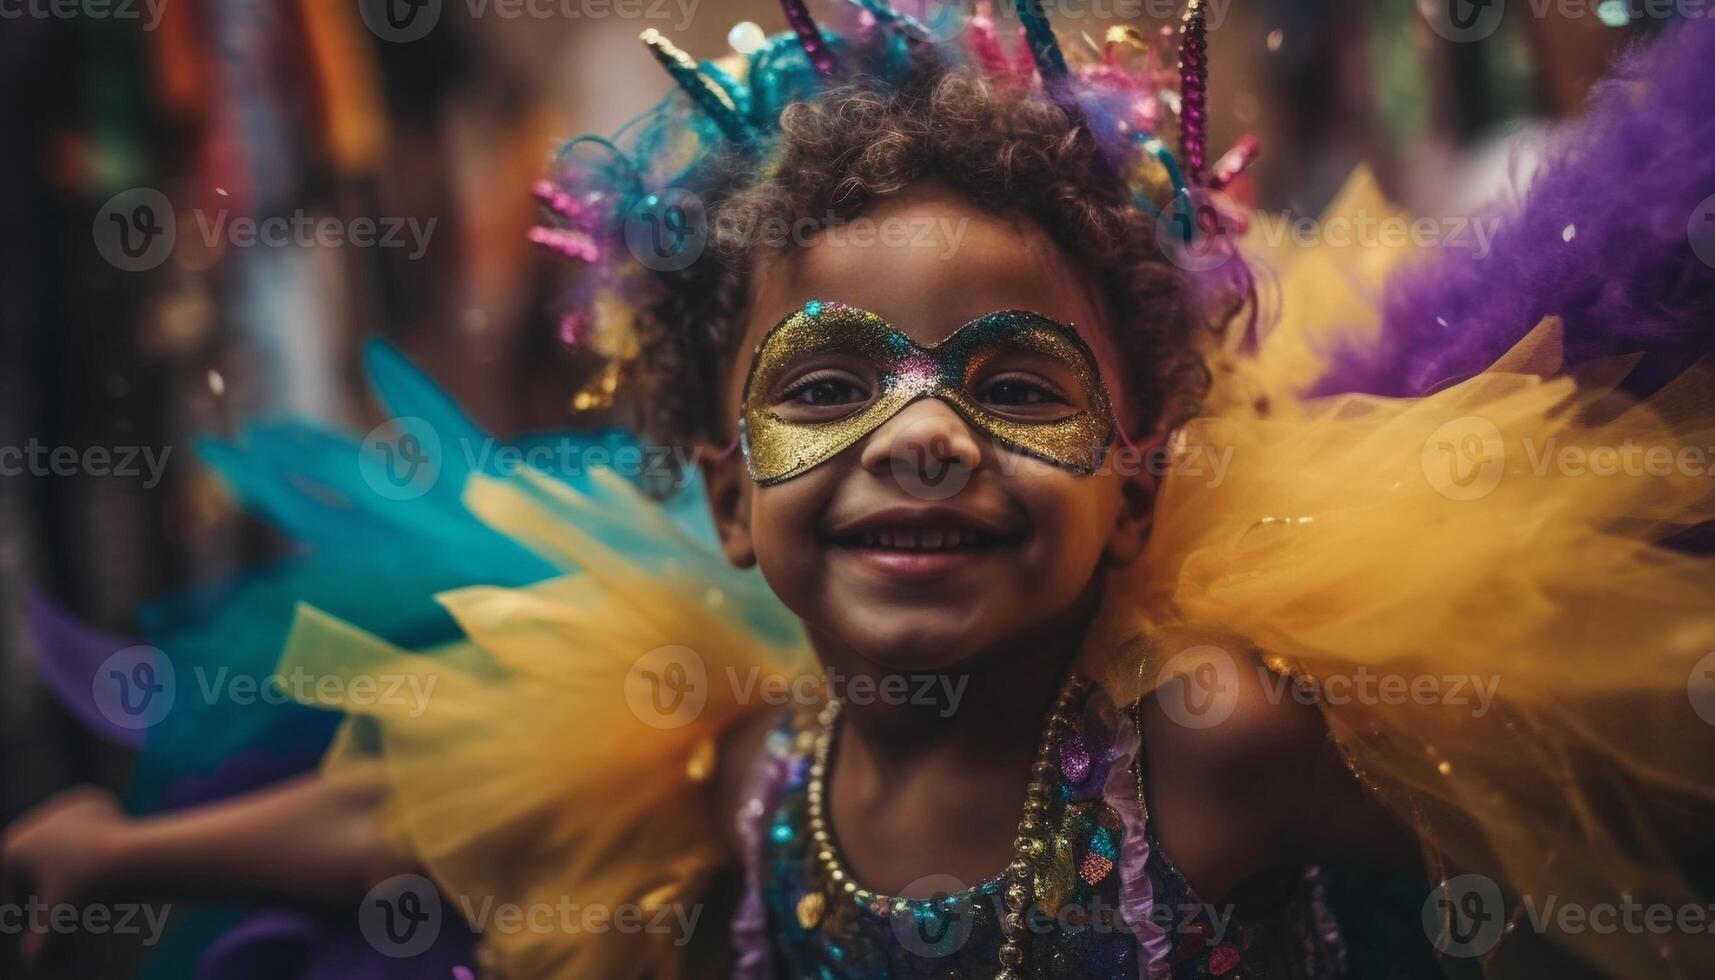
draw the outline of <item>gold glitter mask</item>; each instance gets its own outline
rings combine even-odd
[[[1108,393],[1089,348],[1071,327],[1037,313],[1015,310],[994,312],[967,323],[933,347],[922,347],[879,315],[837,303],[812,300],[777,324],[757,346],[745,385],[739,423],[740,439],[751,477],[764,487],[802,474],[862,440],[918,397],[940,398],[994,443],[1082,474],[1092,474],[1101,464],[1116,432]],[[1011,379],[1010,400],[996,394]],[[1012,400],[1027,392],[1032,401]]]

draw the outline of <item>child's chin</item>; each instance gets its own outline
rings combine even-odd
[[[879,623],[872,619],[853,630],[846,639],[849,646],[867,661],[884,670],[901,673],[938,673],[954,669],[977,656],[986,645],[984,638],[975,631],[952,623]]]

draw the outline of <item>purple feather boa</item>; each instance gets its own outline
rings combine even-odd
[[[1707,264],[1693,251],[1689,230],[1702,202],[1715,192],[1715,114],[1708,97],[1715,88],[1715,22],[1701,19],[1677,23],[1659,42],[1633,49],[1617,61],[1608,79],[1594,89],[1586,115],[1557,134],[1517,212],[1507,214],[1487,256],[1452,246],[1395,274],[1386,287],[1381,337],[1373,344],[1339,350],[1313,394],[1362,393],[1417,397],[1478,373],[1496,360],[1545,316],[1559,315],[1565,323],[1568,365],[1614,354],[1645,352],[1648,356],[1632,380],[1637,391],[1651,390],[1715,347],[1715,256]]]

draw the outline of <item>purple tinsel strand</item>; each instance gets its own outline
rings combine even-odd
[[[1693,252],[1688,228],[1715,186],[1715,114],[1708,111],[1707,94],[1715,85],[1715,21],[1695,19],[1680,23],[1658,43],[1620,57],[1609,79],[1594,89],[1585,118],[1556,134],[1519,210],[1506,216],[1486,255],[1469,241],[1443,246],[1432,259],[1394,274],[1385,292],[1381,334],[1375,343],[1337,351],[1330,370],[1315,386],[1315,393],[1361,392],[1392,396],[1419,396],[1484,370],[1547,315],[1563,318],[1568,366],[1614,354],[1645,352],[1649,356],[1628,382],[1635,392],[1647,392],[1715,349],[1715,268]]]
[[[1181,79],[1181,161],[1191,184],[1201,184],[1204,176],[1206,148],[1206,95],[1207,91],[1206,22],[1202,0],[1190,0],[1183,15],[1179,68]]]
[[[782,8],[786,18],[796,34],[808,59],[819,75],[828,79],[834,75],[836,64],[833,54],[820,30],[808,10],[804,0],[782,0]]]

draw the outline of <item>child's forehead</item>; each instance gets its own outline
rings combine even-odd
[[[728,378],[727,403],[737,406],[756,345],[779,320],[812,300],[833,301],[877,313],[922,346],[933,346],[970,321],[997,310],[1028,309],[1072,326],[1091,348],[1122,418],[1128,410],[1117,340],[1090,276],[1044,231],[1033,223],[985,210],[934,184],[919,185],[880,201],[859,216],[806,237],[804,246],[761,255],[752,270],[745,335]]]
[[[955,197],[923,192],[885,199],[860,216],[825,228],[808,238],[803,247],[761,259],[755,270],[746,351],[779,319],[810,300],[834,301],[878,313],[921,345],[935,345],[966,322],[999,309],[1026,309],[1074,326],[1098,350],[1105,345],[1106,325],[1093,289],[1069,256],[1033,224],[984,211]]]

